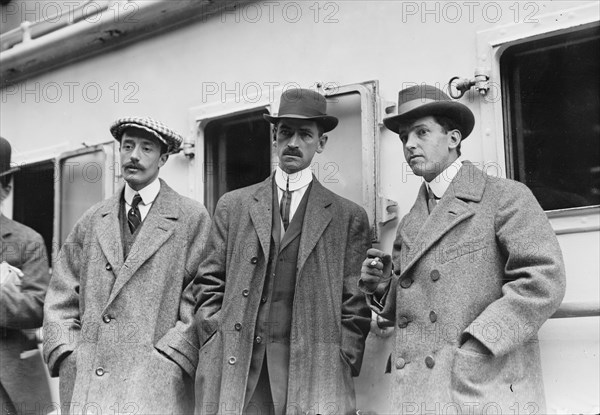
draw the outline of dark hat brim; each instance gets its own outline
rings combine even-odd
[[[401,126],[406,124],[416,119],[432,115],[443,116],[453,119],[459,125],[463,140],[467,138],[471,133],[474,127],[475,121],[472,111],[466,106],[458,102],[448,101],[440,101],[436,102],[432,102],[422,105],[404,113],[383,119],[383,122],[386,128],[398,134]]]
[[[328,132],[332,130],[337,126],[339,121],[337,117],[325,115],[321,116],[305,116],[294,114],[286,114],[280,117],[276,116],[272,116],[267,114],[263,114],[264,119],[273,124],[277,124],[281,119],[298,119],[314,121],[318,123],[322,126],[324,132]]]

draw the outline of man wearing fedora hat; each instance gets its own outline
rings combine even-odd
[[[63,413],[75,412],[162,414],[193,412],[193,382],[198,354],[197,336],[193,319],[194,302],[190,291],[186,290],[196,272],[209,227],[208,213],[201,204],[178,194],[157,176],[160,169],[181,144],[183,137],[151,118],[128,117],[117,120],[109,130],[120,145],[121,170],[126,183],[114,196],[93,206],[83,215],[69,235],[56,262],[45,305],[44,336],[44,352],[51,374],[60,376],[60,394]]]
[[[312,174],[310,164],[315,154],[323,151],[327,142],[326,133],[336,127],[338,119],[326,114],[326,100],[320,93],[304,89],[290,89],[282,94],[278,116],[264,116],[274,127],[274,146],[279,162],[273,174],[263,182],[225,194],[217,203],[207,247],[207,256],[201,265],[196,281],[197,319],[201,346],[196,381],[196,413],[306,413],[355,413],[353,377],[360,372],[365,340],[370,326],[370,313],[364,297],[357,287],[363,251],[370,246],[369,223],[364,209],[324,188]]]
[[[388,367],[394,378],[393,410],[403,413],[510,413],[525,412],[546,413],[537,332],[540,326],[556,311],[564,295],[565,275],[561,252],[554,231],[539,204],[526,186],[515,181],[489,176],[460,156],[460,144],[474,129],[474,117],[469,108],[455,101],[433,86],[421,85],[399,91],[398,115],[384,119],[385,126],[399,135],[403,145],[405,159],[414,173],[424,179],[414,206],[399,223],[392,256],[376,249],[368,250],[359,284],[373,310],[397,324],[395,346]]]
[[[0,214],[0,379],[0,410],[2,414],[22,414],[30,412],[44,414],[53,410],[49,387],[43,361],[39,353],[36,335],[32,330],[42,326],[44,299],[50,278],[48,259],[45,244],[42,236],[30,228]],[[11,144],[0,136],[0,203],[4,202],[11,189],[11,177],[19,168],[10,165],[11,159]]]

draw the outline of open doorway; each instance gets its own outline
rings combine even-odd
[[[211,214],[214,212],[218,199],[227,192],[259,182],[268,177],[271,171],[271,143],[270,124],[263,118],[262,114],[268,114],[266,108],[254,111],[215,119],[207,123],[204,131],[205,143],[204,178],[204,196],[205,206]]]
[[[24,166],[18,171],[14,173],[13,190],[13,219],[33,229],[43,237],[48,254],[48,258],[51,266],[53,252],[52,248],[54,215],[54,160],[48,160],[42,162],[31,164]]]

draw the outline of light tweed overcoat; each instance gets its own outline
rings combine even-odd
[[[383,316],[396,321],[395,345],[391,361],[393,409],[395,413],[505,413],[546,413],[537,331],[560,305],[565,289],[565,275],[562,255],[555,234],[537,201],[525,185],[511,180],[490,177],[469,162],[465,162],[432,213],[428,214],[425,184],[421,188],[416,203],[399,225],[393,251],[394,275],[383,312]],[[467,337],[469,332],[493,353],[488,356],[458,349]]]
[[[192,320],[194,306],[191,291],[182,293],[196,273],[210,224],[208,214],[202,205],[178,194],[162,181],[160,190],[125,261],[118,218],[123,189],[111,198],[95,205],[86,212],[69,235],[57,260],[46,299],[44,327],[44,352],[51,374],[60,376],[61,404],[71,403],[71,412],[162,414],[190,412],[193,401],[191,390],[198,354],[197,334]]]
[[[360,372],[365,341],[370,325],[370,312],[363,294],[358,290],[357,283],[365,250],[370,246],[369,223],[364,209],[326,189],[313,177],[302,230],[298,259],[291,335],[287,413],[318,413],[343,414],[354,409],[354,389],[352,376]],[[273,176],[261,183],[228,193],[219,200],[214,217],[207,247],[207,258],[201,265],[197,280],[199,336],[201,345],[196,382],[196,413],[240,413],[243,407],[252,353],[252,345],[271,242]],[[237,322],[242,330],[233,329]]]

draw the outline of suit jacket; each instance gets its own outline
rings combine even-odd
[[[564,295],[565,275],[561,251],[554,232],[545,214],[527,187],[515,181],[488,176],[469,162],[465,162],[432,213],[428,215],[426,189],[424,183],[413,207],[399,225],[393,251],[393,261],[395,272],[382,315],[397,322],[395,346],[391,362],[394,390],[394,409],[405,411],[448,413],[459,407],[463,413],[484,413],[491,411],[506,413],[532,411],[546,413],[537,334],[538,329],[557,309]],[[484,355],[458,348],[472,335],[491,351],[493,355]]]
[[[26,226],[0,215],[0,260],[20,269],[23,273],[20,287],[10,283],[2,284],[0,288],[0,383],[9,396],[19,415],[28,411],[42,412],[52,410],[50,392],[42,359],[37,350],[37,341],[33,332],[26,333],[21,330],[41,327],[42,321],[44,299],[50,278],[47,253],[43,239],[38,233]],[[0,407],[4,409],[4,403],[0,397]],[[29,352],[25,354],[21,357],[22,352]]]
[[[61,403],[72,402],[71,410],[78,414],[91,406],[101,412],[182,413],[191,411],[192,400],[191,385],[197,361],[198,348],[196,331],[193,322],[193,299],[190,291],[184,291],[195,275],[209,227],[209,216],[202,205],[176,193],[161,180],[161,189],[142,225],[128,255],[124,260],[120,231],[119,212],[123,190],[90,208],[77,223],[67,239],[57,260],[46,301],[44,327],[44,354],[52,375],[60,375]]]
[[[352,403],[354,396],[352,376],[358,375],[361,366],[365,340],[370,326],[370,313],[363,296],[357,288],[362,256],[370,244],[368,219],[364,210],[357,205],[328,191],[313,177],[313,184],[310,192],[302,229],[298,258],[290,344],[289,380],[287,396],[289,412],[342,413],[353,410]],[[261,183],[225,194],[218,202],[207,247],[207,256],[201,265],[195,282],[196,286],[198,333],[201,346],[196,379],[196,413],[241,412],[244,402],[258,311],[268,263],[272,230],[272,176]]]

